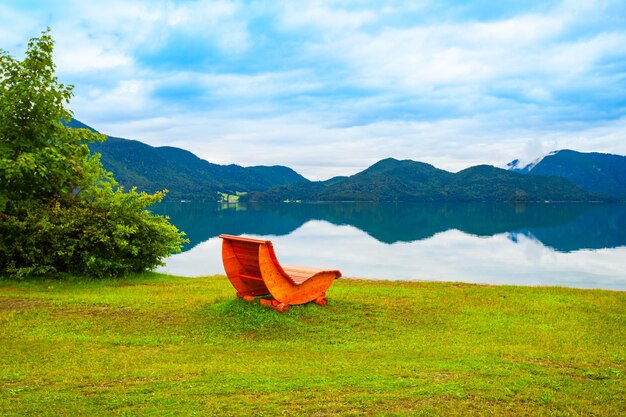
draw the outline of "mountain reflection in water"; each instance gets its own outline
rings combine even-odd
[[[245,205],[223,206],[213,203],[164,203],[156,207],[155,212],[168,215],[178,228],[185,231],[190,241],[183,253],[170,258],[164,271],[193,276],[222,273],[218,235],[222,233],[263,237],[274,240],[280,262],[342,268],[344,275],[371,278],[453,280],[471,282],[553,285],[626,289],[626,225],[626,204],[527,204],[451,203],[391,204],[366,203]]]
[[[382,243],[411,242],[429,238],[438,233],[453,229],[472,235],[485,237],[508,232],[514,241],[520,234],[536,239],[557,251],[565,252],[586,249],[612,248],[626,245],[626,204],[517,204],[459,203],[386,204],[369,203],[242,205],[221,206],[214,203],[162,203],[154,212],[168,215],[176,226],[187,233],[190,243],[185,250],[222,233],[237,235],[243,234],[277,236],[290,234],[310,220],[323,220],[336,225],[351,225],[363,231]]]

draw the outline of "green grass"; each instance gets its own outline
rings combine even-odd
[[[240,197],[247,194],[247,192],[237,192],[233,195],[227,193],[219,192],[220,197],[220,201],[224,203],[238,203]]]
[[[329,306],[304,305],[283,314],[238,300],[224,276],[191,279],[144,273],[127,279],[106,281],[34,282],[0,281],[0,415],[74,416],[79,415],[380,415],[455,416],[487,415],[626,416],[626,293],[589,290],[470,285],[454,283],[412,283],[339,280],[329,289]]]

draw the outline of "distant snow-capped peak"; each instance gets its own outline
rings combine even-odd
[[[508,163],[507,166],[508,170],[516,172],[529,172],[540,162],[546,157],[554,155],[560,151],[553,151],[548,154],[535,159],[529,162],[520,159],[516,159]]]

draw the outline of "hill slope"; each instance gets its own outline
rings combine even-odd
[[[538,162],[519,168],[514,163],[510,164],[512,171],[544,176],[555,176],[564,178],[573,182],[586,190],[626,199],[626,156],[597,153],[583,153],[570,150],[560,150],[545,157]]]
[[[264,191],[280,185],[309,182],[308,180],[289,168],[282,166],[265,166],[243,167],[236,165],[220,165],[211,163],[199,158],[191,152],[179,148],[167,146],[153,147],[138,141],[113,137],[109,137],[104,143],[94,143],[89,145],[92,152],[101,154],[101,160],[105,169],[111,171],[120,184],[126,187],[136,186],[140,191],[153,192],[165,189],[169,190],[167,200],[217,200],[220,192],[232,194],[236,192]],[[78,121],[74,120],[67,125],[72,127],[94,129]]]
[[[584,201],[606,200],[602,196],[584,191],[573,183],[562,178],[524,175],[485,165],[472,167],[455,174],[434,167],[426,163],[389,158],[378,162],[365,170],[339,182],[323,182],[300,184],[277,187],[263,193],[254,193],[248,196],[249,201],[283,201],[287,200],[316,201],[447,201]]]

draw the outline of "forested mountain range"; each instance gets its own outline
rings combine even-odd
[[[510,171],[528,174],[546,176],[557,176],[570,180],[586,190],[622,198],[626,198],[626,156],[598,153],[583,153],[570,150],[561,150],[550,154],[537,162],[520,167],[518,159],[509,163]]]
[[[169,190],[166,200],[194,200],[217,201],[220,197],[220,193],[234,194],[240,191],[263,191],[279,185],[310,182],[308,180],[288,167],[280,166],[262,166],[244,167],[237,165],[222,165],[214,164],[199,158],[189,151],[169,146],[153,147],[138,141],[109,136],[105,142],[89,144],[90,151],[100,153],[103,166],[114,174],[117,181],[125,187],[136,186],[140,191],[153,192],[165,189]],[[76,120],[72,120],[68,125],[75,128],[92,128]]]
[[[168,200],[217,201],[221,193],[234,194],[240,192],[247,193],[241,200],[270,202],[293,201],[382,201],[412,202],[445,201],[487,201],[510,202],[557,201],[614,201],[626,199],[626,157],[593,153],[587,154],[571,151],[559,151],[544,158],[537,163],[522,167],[514,161],[508,171],[487,165],[479,165],[454,173],[439,169],[429,164],[410,160],[384,159],[355,175],[314,182],[308,180],[290,168],[282,166],[243,167],[238,165],[217,165],[199,158],[189,151],[169,146],[153,147],[138,141],[109,136],[105,142],[89,144],[92,152],[100,153],[103,166],[112,172],[119,183],[126,187],[136,186],[141,191],[153,192],[168,188]],[[74,119],[69,125],[75,128],[91,128]]]
[[[447,201],[496,201],[500,202],[549,201],[605,201],[611,199],[597,193],[591,193],[563,178],[525,175],[486,165],[476,166],[454,173],[436,168],[429,164],[408,160],[398,160],[389,158],[380,161],[365,170],[350,177],[333,181],[295,184],[276,187],[264,192],[249,193],[246,197],[249,201],[398,201],[410,202]]]

